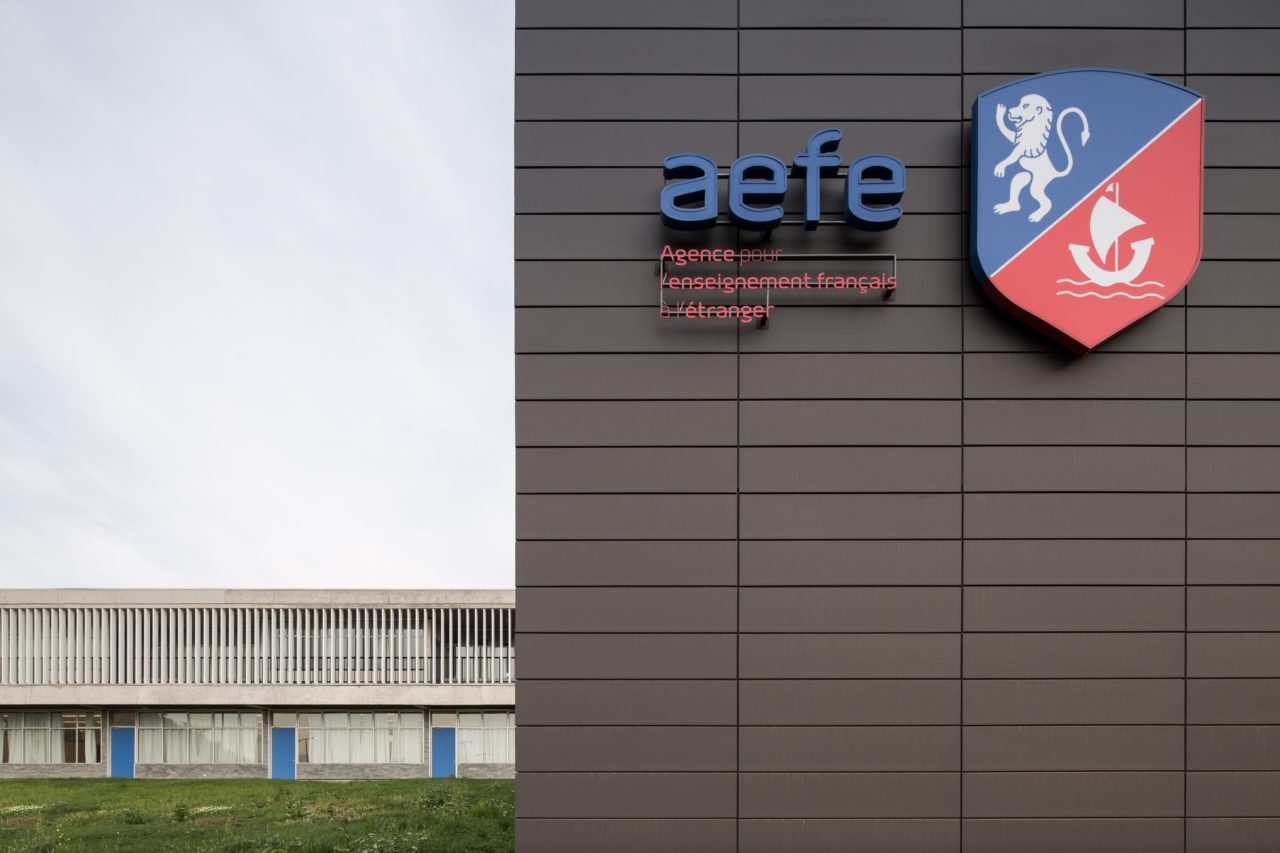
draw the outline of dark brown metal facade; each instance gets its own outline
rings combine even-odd
[[[522,853],[589,851],[910,851],[1208,853],[1280,850],[1280,28],[1280,5],[1266,0],[964,0],[518,0],[516,43],[516,192],[517,572],[519,623],[517,846]],[[966,261],[968,108],[979,91],[1026,74],[1072,66],[1124,67],[1181,81],[1207,95],[1204,262],[1182,296],[1088,356],[1073,358],[995,309],[976,287]],[[781,306],[766,329],[658,320],[654,263],[663,244],[736,245],[732,227],[681,239],[656,214],[665,155],[701,151],[726,168],[737,155],[762,151],[789,161],[816,129],[842,127],[844,159],[883,151],[908,164],[904,219],[895,230],[872,236],[837,225],[776,230],[771,245],[789,251],[898,253],[898,296],[841,307]]]

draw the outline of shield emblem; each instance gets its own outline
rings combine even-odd
[[[1127,71],[1078,68],[1035,75],[986,91],[975,100],[972,116],[971,212],[971,262],[995,302],[1077,352],[1085,353],[1174,298],[1193,275],[1201,254],[1203,142],[1203,95],[1169,81]]]

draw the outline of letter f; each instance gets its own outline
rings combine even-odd
[[[815,132],[808,141],[805,152],[795,155],[792,171],[793,177],[803,175],[805,183],[805,209],[804,214],[805,230],[815,230],[820,219],[820,177],[835,175],[841,162],[841,156],[835,152],[842,137],[842,131],[834,127]]]

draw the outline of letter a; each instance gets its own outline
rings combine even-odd
[[[664,186],[661,192],[660,201],[662,220],[666,226],[678,229],[691,230],[713,227],[718,213],[717,182],[716,164],[707,157],[697,154],[678,154],[668,157],[664,162],[664,178],[668,180],[675,178],[683,179]]]

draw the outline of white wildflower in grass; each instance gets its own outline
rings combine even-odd
[[[26,814],[41,811],[46,807],[45,804],[20,804],[0,808],[0,814],[9,815],[15,815]]]
[[[197,816],[222,813],[228,812],[232,810],[231,805],[207,805],[193,808],[188,811],[191,816]]]

